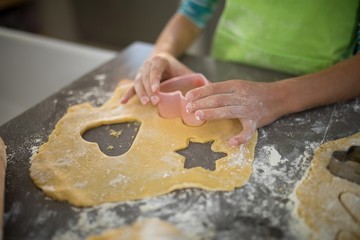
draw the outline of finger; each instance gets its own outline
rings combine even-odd
[[[149,87],[151,92],[150,94],[150,98],[153,105],[156,105],[160,100],[160,99],[157,93],[159,89],[161,79],[166,67],[167,62],[161,59],[159,60],[154,60],[148,74],[149,74],[149,78],[147,82],[149,84],[148,89]]]
[[[210,95],[218,94],[222,94],[234,92],[233,91],[230,87],[229,89],[229,82],[221,82],[219,83],[214,83],[210,84],[200,87],[193,89],[188,92],[187,93],[185,97],[187,100],[188,101],[192,101],[206,97]]]
[[[247,109],[243,106],[226,106],[222,107],[196,110],[194,114],[196,119],[199,120],[205,121],[205,120],[226,119],[244,118],[248,118],[249,116]]]
[[[121,104],[125,104],[136,94],[134,86],[132,86],[125,94],[121,99]]]
[[[147,95],[142,83],[142,74],[140,71],[137,76],[135,80],[134,88],[136,93],[138,96],[142,104],[145,105],[150,101],[149,97]]]
[[[250,141],[251,137],[252,137],[256,130],[256,125],[254,121],[252,120],[240,120],[242,124],[243,128],[243,129],[240,134],[237,135],[233,137],[229,140],[229,145],[232,146],[237,146],[241,144],[244,144]]]
[[[197,110],[202,109],[217,108],[225,106],[234,106],[239,105],[244,102],[245,102],[243,98],[243,97],[240,96],[234,97],[233,94],[226,93],[224,94],[218,94],[212,95],[190,102],[186,105],[186,109],[187,113],[194,112]]]
[[[151,74],[153,66],[154,68],[153,62],[150,61],[147,65],[147,67],[143,70],[143,74],[141,74],[141,79],[144,90],[145,88],[146,95],[150,98],[153,94],[152,90],[151,89],[150,83],[151,79]]]
[[[153,105],[156,105],[159,101],[160,100],[158,95],[154,93],[153,89],[157,90],[157,89],[159,85],[160,84],[155,82],[160,82],[160,78],[163,71],[163,65],[161,64],[162,60],[153,59],[153,60],[148,62],[146,66],[148,67],[144,68],[143,73],[141,79],[143,87],[148,97]]]
[[[165,69],[168,64],[168,62],[167,61],[163,59],[155,58],[153,62],[152,61],[152,66],[149,73],[149,81],[151,88],[152,92],[155,93],[159,90],[159,87],[162,76],[164,73]]]

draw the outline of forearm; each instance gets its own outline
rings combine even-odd
[[[277,90],[283,99],[283,111],[278,114],[283,115],[290,113],[303,111],[312,108],[350,99],[355,97],[360,96],[360,54],[337,64],[323,71],[317,73],[301,76],[286,80],[280,81],[275,83],[277,86]]]
[[[157,93],[161,81],[164,81],[173,77],[191,73],[192,70],[179,61],[177,57],[184,53],[186,49],[190,46],[194,39],[198,36],[200,29],[186,18],[182,15],[177,13],[170,20],[161,33],[157,40],[152,54],[147,61],[144,62],[135,78],[135,84],[124,96],[121,101],[124,105],[133,95],[137,94],[143,104],[147,104],[150,100],[152,104],[156,105],[159,100]]]
[[[172,17],[163,30],[160,35],[156,42],[154,50],[153,55],[160,53],[167,53],[173,56],[177,57],[181,55],[189,48],[192,43],[198,36],[200,32],[200,29],[184,16],[177,13]]]

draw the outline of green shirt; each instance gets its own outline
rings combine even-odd
[[[356,46],[356,32],[358,20],[358,14],[359,0],[333,0],[330,5],[327,0],[304,0],[300,1],[286,0],[227,0],[224,10],[216,31],[212,52],[215,58],[249,64],[296,74],[303,74],[322,70],[352,55]],[[200,28],[204,27],[217,5],[218,0],[184,0],[178,12],[186,16]]]

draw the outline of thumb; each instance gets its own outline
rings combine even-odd
[[[233,137],[229,140],[229,145],[234,146],[238,146],[238,145],[247,143],[251,138],[255,132],[256,130],[256,125],[254,121],[252,120],[244,119],[239,120],[241,121],[243,128],[243,130],[237,135]]]

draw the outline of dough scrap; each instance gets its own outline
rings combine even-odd
[[[99,235],[89,236],[86,240],[155,240],[153,239],[162,240],[160,239],[167,240],[184,240],[185,238],[177,228],[169,223],[156,218],[151,219],[145,219],[141,221],[137,221],[132,225],[110,230],[104,232]]]
[[[194,187],[214,191],[230,191],[245,184],[251,175],[254,150],[257,139],[257,132],[249,143],[238,148],[230,147],[227,139],[243,130],[239,120],[225,120],[209,121],[199,127],[191,127],[183,124],[181,119],[163,119],[158,115],[156,107],[148,105],[142,105],[137,98],[133,98],[128,104],[123,105],[119,103],[122,95],[133,85],[123,84],[116,88],[113,97],[100,107],[93,107],[88,103],[72,106],[56,125],[47,142],[40,147],[38,152],[31,160],[30,175],[36,185],[44,191],[46,195],[58,200],[64,200],[76,206],[92,206],[108,202],[121,202],[155,196],[168,193],[174,190]],[[82,134],[89,129],[108,124],[128,122],[137,121],[141,122],[137,135],[129,151],[120,156],[110,157],[101,152],[97,143],[84,141]],[[213,140],[212,151],[224,152],[228,155],[216,161],[216,171],[211,171],[198,167],[188,169],[184,168],[184,157],[174,152],[180,149],[186,148],[190,140],[203,143]]]
[[[298,212],[300,216],[305,222],[311,230],[312,239],[360,239],[360,223],[359,219],[360,199],[360,185],[335,176],[331,174],[327,167],[331,159],[332,153],[337,150],[342,151],[347,151],[350,146],[355,145],[360,145],[360,132],[349,137],[328,142],[320,146],[316,151],[311,164],[308,174],[295,191],[299,202]]]

